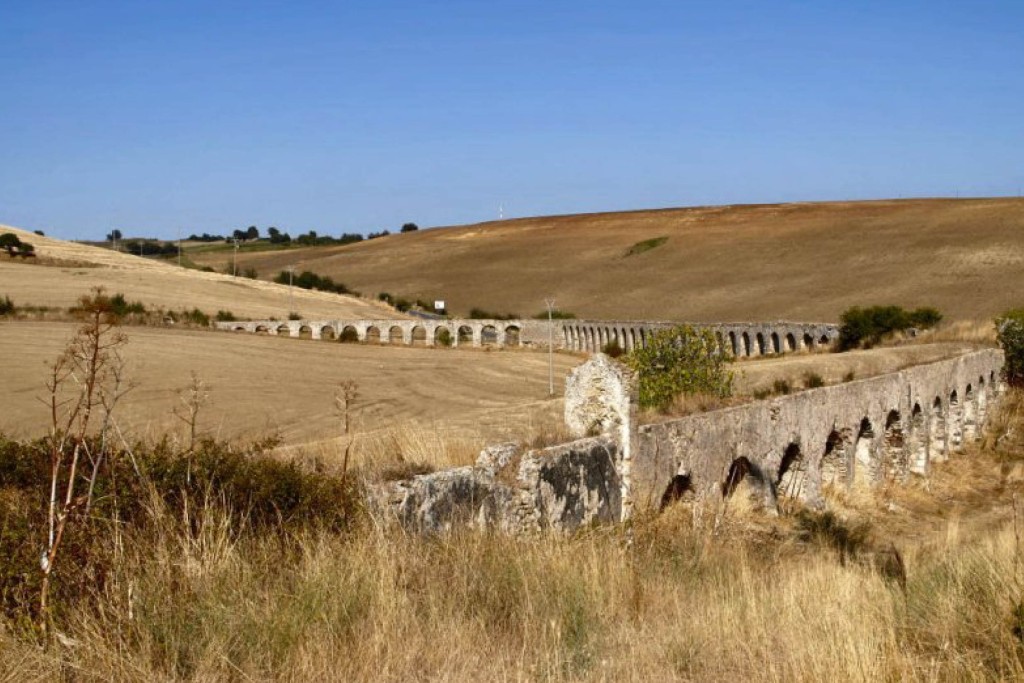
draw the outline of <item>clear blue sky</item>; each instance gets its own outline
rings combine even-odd
[[[367,232],[415,221],[422,227],[495,219],[500,202],[512,216],[709,204],[909,196],[1017,195],[1024,184],[1024,2],[1007,2],[505,2],[501,0],[394,2],[139,2],[8,0],[0,3],[0,221],[68,238],[100,238],[114,226],[129,234],[164,235],[274,225],[291,232]]]

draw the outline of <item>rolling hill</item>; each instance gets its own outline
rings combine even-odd
[[[198,308],[211,315],[221,309],[229,310],[237,316],[259,318],[285,318],[291,310],[311,318],[382,317],[403,317],[379,302],[322,292],[313,292],[262,281],[185,269],[170,263],[42,236],[0,224],[0,233],[11,232],[34,245],[39,258],[28,261],[12,260],[0,254],[0,296],[8,295],[16,304],[67,308],[93,287],[103,286],[111,293],[123,293],[128,300],[142,302],[148,307],[162,307],[167,309]]]
[[[557,307],[582,317],[708,321],[781,319],[833,321],[849,306],[889,302],[907,306],[935,305],[951,319],[985,319],[1022,302],[1024,287],[1024,198],[928,199],[720,206],[529,218],[411,232],[339,247],[318,247],[243,253],[239,261],[269,277],[289,265],[327,275],[365,293],[387,292],[409,298],[446,299],[453,314],[465,314],[473,307],[528,316],[542,312],[546,297],[554,297]],[[195,254],[196,262],[222,265],[224,254]]]

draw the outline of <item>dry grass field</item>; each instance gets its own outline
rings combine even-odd
[[[184,424],[171,413],[179,404],[178,390],[188,385],[192,371],[210,387],[210,399],[199,418],[203,433],[225,439],[253,439],[277,434],[290,445],[339,437],[341,429],[333,398],[341,380],[355,380],[360,394],[354,413],[356,431],[365,435],[384,432],[400,437],[436,432],[438,440],[457,436],[465,440],[472,457],[485,443],[528,436],[532,429],[561,419],[562,378],[581,358],[555,353],[556,399],[548,398],[548,355],[540,353],[367,346],[196,330],[126,327],[128,376],[136,385],[118,409],[122,429],[135,437],[154,438],[167,431],[181,432]],[[44,435],[47,425],[47,407],[35,398],[45,396],[45,362],[55,360],[76,327],[68,323],[0,322],[0,355],[19,360],[6,369],[0,400],[0,432],[19,438]]]
[[[284,319],[292,310],[308,318],[404,317],[374,301],[287,287],[267,282],[184,269],[169,263],[36,235],[16,228],[0,225],[0,232],[12,232],[35,246],[39,259],[24,261],[11,259],[0,253],[0,296],[8,295],[16,304],[65,308],[74,304],[80,296],[96,286],[104,286],[110,294],[122,292],[128,300],[143,302],[146,306],[177,310],[197,308],[211,315],[220,310],[228,310],[240,317]]]
[[[238,532],[214,502],[183,519],[157,507],[146,530],[124,530],[99,543],[117,558],[97,588],[63,614],[65,629],[48,648],[0,628],[0,681],[188,680],[508,681],[1020,681],[1024,674],[1020,523],[1024,457],[1019,439],[994,438],[1020,432],[1021,400],[1018,395],[998,415],[988,448],[973,448],[936,467],[930,479],[857,499],[830,497],[833,515],[804,511],[768,518],[738,507],[681,503],[630,525],[585,530],[571,537],[541,534],[517,537],[471,530],[432,538],[393,532],[368,523],[345,534],[316,530]]]
[[[427,443],[405,444],[418,452],[417,460],[429,460],[440,466],[466,464],[484,445],[505,440],[529,440],[545,433],[557,433],[561,420],[561,397],[567,372],[582,361],[582,355],[556,353],[554,359],[556,399],[548,399],[547,357],[545,353],[357,345],[210,331],[129,326],[124,328],[130,340],[125,353],[134,387],[119,410],[122,429],[134,437],[147,438],[184,429],[172,411],[179,406],[179,393],[194,373],[210,387],[210,398],[200,417],[203,434],[233,440],[278,435],[286,446],[302,445],[328,457],[334,452],[341,427],[332,401],[340,381],[350,379],[358,383],[360,397],[356,409],[356,429],[362,440],[418,441]],[[76,327],[72,324],[21,321],[0,323],[0,354],[20,360],[5,372],[0,431],[17,438],[41,436],[47,428],[47,408],[36,398],[44,397],[45,363],[55,359]],[[808,374],[818,374],[827,384],[838,383],[851,372],[858,379],[955,355],[972,347],[966,343],[945,342],[833,354],[794,355],[735,363],[735,391],[741,398],[769,388],[780,378],[800,389]],[[428,449],[446,450],[453,440],[463,444],[459,451],[431,457]]]
[[[556,297],[558,307],[583,317],[706,321],[783,319],[834,321],[847,306],[893,303],[909,307],[928,305],[941,309],[948,319],[984,319],[1020,304],[1019,293],[1024,287],[1024,198],[865,201],[709,207],[529,218],[407,233],[346,246],[257,252],[243,255],[243,262],[269,277],[290,264],[331,277],[367,294],[384,291],[410,298],[445,298],[453,312],[464,315],[472,306],[529,316],[542,311],[544,298]],[[634,244],[667,236],[665,243],[633,256],[624,255]],[[225,255],[207,255],[195,259],[220,268]]]
[[[734,501],[683,502],[627,525],[582,530],[571,537],[541,534],[515,538],[473,529],[430,539],[392,530],[365,514],[357,502],[345,527],[279,521],[270,527],[242,524],[224,497],[209,496],[175,509],[175,490],[133,503],[133,524],[86,513],[61,567],[84,567],[81,576],[55,575],[68,588],[53,616],[53,639],[42,638],[29,618],[42,526],[18,527],[45,499],[45,490],[0,481],[0,547],[19,548],[19,565],[0,554],[6,612],[0,618],[0,681],[67,680],[507,680],[604,681],[1019,680],[1024,678],[1024,564],[1018,499],[1024,489],[1024,396],[1012,391],[992,420],[986,440],[936,466],[930,479],[853,495],[829,490],[829,513],[794,508],[781,517],[763,516]],[[117,421],[128,442],[171,438],[182,462],[185,426],[172,414],[193,371],[209,385],[210,398],[198,417],[201,434],[244,442],[278,434],[286,445],[271,457],[315,465],[317,485],[338,474],[340,420],[332,399],[341,380],[357,382],[355,467],[371,476],[404,467],[466,464],[488,442],[558,437],[562,399],[548,397],[546,353],[357,345],[201,330],[128,326],[125,354],[134,387],[117,409]],[[285,288],[187,271],[108,252],[25,235],[38,246],[43,265],[0,262],[0,290],[20,303],[67,306],[96,283],[151,305],[233,310],[237,315],[280,316]],[[950,356],[991,340],[989,325],[959,324],[909,344],[838,354],[825,353],[745,360],[734,365],[740,401],[782,379],[798,388],[810,373],[831,384]],[[0,395],[0,432],[18,439],[46,431],[45,362],[55,359],[76,327],[68,322],[0,321],[0,357],[7,358]],[[886,284],[845,266],[838,277],[853,294],[804,279],[805,295],[778,309],[795,285],[784,278],[736,279],[726,289],[708,290],[723,318],[812,317],[852,295],[854,304],[875,300]],[[678,296],[651,298],[647,308],[622,317],[700,317],[684,307],[712,304],[670,283],[690,276],[664,264],[642,274]],[[459,285],[496,298],[463,304],[520,309],[540,271],[512,278],[509,271],[491,274],[511,299],[485,278]],[[336,317],[359,314],[368,302],[295,291],[296,309]],[[388,238],[353,250],[421,242],[443,263],[445,230]],[[551,272],[580,274],[579,293],[588,286],[563,244],[561,271],[548,259],[549,237],[530,248]],[[638,306],[640,301],[613,267],[592,283]],[[28,468],[10,441],[0,440],[3,470],[13,480]],[[584,244],[613,253],[612,241],[582,237],[576,242],[582,264],[599,262]],[[556,392],[583,355],[555,353]],[[969,318],[949,290],[946,300],[896,300],[940,306],[952,317]],[[988,282],[996,265],[985,262],[985,277],[960,292],[965,299],[998,289]],[[598,317],[606,295],[594,295],[594,310],[559,299],[559,307]],[[675,234],[661,247],[620,260],[629,268],[673,245]],[[622,227],[616,239],[630,244],[645,238]],[[827,273],[820,249],[808,271]],[[312,269],[355,286],[349,278],[312,265]],[[463,239],[489,239],[490,227]],[[144,466],[139,481],[157,482]],[[746,286],[749,300],[729,294]]]

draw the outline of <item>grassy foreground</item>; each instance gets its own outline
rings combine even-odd
[[[740,680],[991,680],[1024,678],[1021,540],[1014,500],[1021,486],[1024,454],[1016,440],[1022,426],[1022,398],[1010,396],[984,449],[974,449],[940,466],[927,487],[919,483],[866,500],[833,499],[836,515],[797,514],[770,520],[741,511],[677,504],[658,517],[637,520],[631,527],[589,529],[570,538],[547,536],[515,538],[474,531],[441,538],[413,537],[377,525],[367,515],[348,511],[342,523],[327,524],[306,506],[303,518],[241,515],[231,497],[207,485],[205,496],[143,495],[148,487],[139,485],[138,504],[126,523],[99,536],[90,552],[103,559],[102,574],[69,581],[49,645],[42,644],[24,616],[9,610],[0,623],[0,680]],[[4,533],[15,518],[14,505],[32,504],[10,476],[1,489]],[[163,484],[150,480],[150,494],[185,486],[164,471]]]

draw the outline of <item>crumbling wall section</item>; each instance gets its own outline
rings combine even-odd
[[[455,468],[376,486],[370,494],[371,505],[383,517],[394,520],[407,529],[419,532],[442,533],[459,526],[494,528],[513,533],[548,530],[569,531],[586,525],[619,521],[622,514],[621,484],[618,473],[620,450],[613,440],[605,438],[588,438],[549,448],[523,452],[512,443],[484,449],[474,466]]]
[[[573,437],[582,438],[586,436],[601,435],[613,440],[621,451],[617,472],[620,489],[619,495],[622,501],[621,515],[624,520],[631,514],[630,473],[633,454],[636,444],[637,384],[635,373],[628,367],[604,354],[599,353],[571,371],[566,381],[564,408],[565,423]]]

